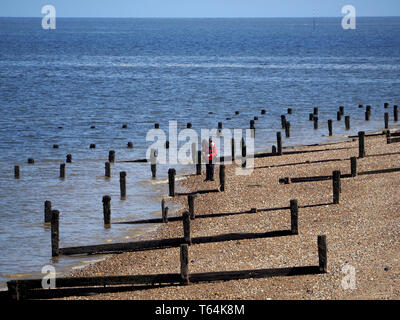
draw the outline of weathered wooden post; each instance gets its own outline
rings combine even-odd
[[[96,148],[96,144],[92,143],[91,145],[90,143],[90,149],[95,149]]]
[[[60,148],[59,147],[59,145],[57,144],[53,144],[53,148],[56,149]]]
[[[122,127],[122,129],[127,129],[128,127],[128,125],[127,124],[123,124]]]
[[[339,204],[340,196],[340,185],[341,183],[340,178],[341,174],[339,170],[335,170],[337,171],[333,171],[332,177],[333,185],[333,204]]]
[[[286,123],[286,116],[285,115],[281,115],[281,125],[282,129],[285,129]]]
[[[350,116],[345,116],[345,126],[346,130],[350,130]]]
[[[398,120],[398,106],[396,105],[394,105],[394,122],[397,122]]]
[[[165,201],[166,200],[162,199],[161,204],[162,221],[163,223],[167,223],[168,221],[168,207],[165,207]]]
[[[259,119],[258,116],[253,116],[255,117],[252,119],[257,120]]]
[[[240,112],[239,111],[235,111],[235,115],[239,115]]]
[[[187,124],[187,128],[192,128],[192,123],[188,122]]]
[[[337,111],[337,121],[340,121],[341,119],[341,115],[340,111]]]
[[[386,112],[384,115],[385,130],[386,129],[390,128],[389,127],[389,114]]]
[[[197,156],[196,171],[196,175],[201,175],[201,171],[202,167],[201,163],[202,157],[201,151],[197,151]]]
[[[183,214],[183,224],[184,240],[186,244],[191,244],[191,240],[190,225],[190,216],[188,212],[186,210]]]
[[[232,164],[235,160],[235,140],[233,137],[231,140],[231,158]]]
[[[288,108],[287,111],[288,114],[292,114],[292,108]]]
[[[262,115],[266,114],[266,110],[264,109],[262,109],[261,112]]]
[[[344,106],[340,106],[339,109],[339,110],[342,116],[343,114],[344,116]]]
[[[356,157],[352,157],[350,158],[351,164],[351,175],[352,177],[356,177],[357,173],[357,159]]]
[[[115,152],[114,150],[110,150],[109,153],[109,161],[110,163],[114,163],[115,159]]]
[[[218,129],[221,130],[222,128],[222,124],[223,126],[222,122],[218,122]]]
[[[34,159],[32,158],[28,158],[28,162],[27,160],[28,164],[34,164]]]
[[[60,164],[60,178],[63,179],[65,178],[65,163],[61,163],[63,164]]]
[[[274,145],[272,145],[272,151],[271,149],[272,153],[273,154],[275,155],[277,152],[276,146]]]
[[[168,149],[169,149],[169,143],[168,139],[165,143],[165,148]]]
[[[254,122],[255,124],[254,120],[250,120],[250,129],[254,129],[253,130],[255,129]]]
[[[172,168],[168,170],[169,186],[169,196],[175,197],[175,180],[176,170]]]
[[[189,283],[189,262],[188,249],[188,245],[186,244],[181,244],[180,249],[180,258],[181,270],[180,275],[181,273],[181,279],[183,284],[188,285]]]
[[[318,128],[318,117],[316,116],[313,117],[314,123],[314,129],[317,130]]]
[[[133,148],[133,142],[128,142],[127,144],[127,148]]]
[[[44,221],[45,223],[49,223],[51,222],[52,212],[52,208],[51,201],[45,201],[44,206]]]
[[[151,164],[151,168],[152,178],[156,178],[156,170],[157,172],[156,163],[157,162],[156,159],[157,159],[156,155],[156,151],[155,149],[151,149],[150,160]]]
[[[367,109],[365,112],[365,121],[369,121],[370,119],[370,113]]]
[[[328,120],[328,126],[329,136],[332,136],[333,135],[332,120]]]
[[[242,168],[245,168],[246,166],[246,158],[247,154],[246,145],[244,140],[242,137]]]
[[[55,257],[59,255],[59,211],[57,210],[52,210],[51,215],[51,243],[52,253],[52,257]]]
[[[314,115],[318,115],[318,107],[314,107],[313,114]]]
[[[220,183],[220,191],[225,191],[225,165],[220,165],[219,177]]]
[[[103,204],[103,208],[104,224],[105,226],[109,226],[111,223],[111,197],[107,195],[105,195],[102,200]]]
[[[159,123],[155,123],[154,126],[155,129],[159,129]]]
[[[365,133],[364,131],[360,131],[359,133],[358,131],[359,148],[359,158],[364,158],[365,156]]]
[[[290,122],[288,121],[286,121],[285,126],[285,134],[286,138],[290,138]]]
[[[71,163],[72,161],[72,155],[71,154],[67,154],[66,159],[66,163]]]
[[[298,204],[297,200],[293,199],[295,200],[290,200],[291,221],[291,231],[292,235],[297,235],[298,233]]]
[[[127,172],[124,171],[120,172],[120,189],[121,199],[125,199],[126,197],[126,173]]]
[[[110,162],[105,162],[105,177],[110,178],[111,176],[111,169]]]
[[[188,195],[188,203],[190,218],[192,220],[196,219],[195,218],[194,201],[196,197],[197,196],[193,194],[189,194],[191,195]]]
[[[322,273],[327,273],[327,250],[326,235],[319,235],[318,238],[318,247],[319,267],[319,271]]]
[[[384,103],[384,108],[388,108],[389,107],[389,103]]]
[[[278,155],[282,155],[282,141],[281,132],[277,132],[277,153]]]
[[[15,165],[14,168],[14,177],[15,179],[19,179],[20,177],[20,167],[17,165]]]
[[[309,115],[309,121],[313,121],[314,117],[314,115],[315,114],[311,113]]]

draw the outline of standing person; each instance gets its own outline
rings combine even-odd
[[[203,146],[203,152],[205,153],[207,162],[206,165],[206,177],[205,181],[214,181],[214,165],[213,160],[217,155],[217,150],[216,146],[211,137],[210,136],[208,146],[207,145]],[[208,151],[207,148],[207,146],[208,147]]]

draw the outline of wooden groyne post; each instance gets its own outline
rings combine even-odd
[[[15,165],[14,168],[14,177],[15,179],[19,179],[20,177],[20,167],[17,165]]]
[[[109,153],[109,161],[110,163],[114,163],[115,159],[115,152],[114,150],[110,150]]]
[[[189,212],[185,211],[182,216],[183,218],[183,224],[184,240],[186,244],[191,244],[191,240],[190,223],[190,217]]]
[[[124,171],[120,172],[120,189],[121,199],[125,199],[126,197],[126,173],[127,172]]]
[[[358,131],[359,148],[359,158],[364,158],[365,156],[365,133],[364,131],[360,131],[359,133]]]
[[[196,175],[201,175],[202,163],[201,165],[202,155],[201,151],[197,151],[197,156],[196,171]]]
[[[155,149],[151,149],[150,160],[151,164],[151,168],[152,178],[156,178],[156,174],[157,168],[156,166],[157,158],[156,150]]]
[[[72,155],[71,154],[67,154],[66,159],[66,163],[71,163],[72,161]]]
[[[384,119],[385,129],[388,129],[389,127],[389,114],[386,112],[384,115]]]
[[[52,210],[51,213],[51,243],[52,253],[52,257],[55,257],[59,255],[59,211],[57,210]]]
[[[351,166],[351,175],[352,177],[356,177],[357,173],[357,159],[356,157],[352,157],[350,158]]]
[[[60,164],[60,178],[63,179],[65,178],[65,165],[66,167],[65,163],[61,163],[63,164]]]
[[[220,183],[220,191],[225,191],[225,165],[220,165],[219,177]]]
[[[190,219],[193,220],[195,219],[195,214],[194,203],[196,196],[197,195],[191,194],[189,195],[188,196],[188,205],[189,209]]]
[[[105,162],[105,177],[110,178],[111,176],[111,169],[110,162]]]
[[[332,120],[330,120],[332,119],[328,120],[328,126],[329,136],[332,136],[333,135]]]
[[[324,235],[319,235],[318,238],[318,246],[319,266],[319,271],[323,273],[326,273],[327,271],[327,249],[326,236]]]
[[[339,109],[339,110],[342,116],[343,114],[344,116],[344,106],[340,106]]]
[[[313,115],[315,116],[313,117],[314,125],[314,129],[317,130],[318,128],[318,116]]]
[[[341,119],[341,115],[340,111],[337,111],[337,121],[340,121]]]
[[[346,130],[350,130],[350,116],[345,116],[345,126]]]
[[[165,207],[165,201],[163,198],[161,202],[162,214],[162,221],[163,223],[167,223],[168,221],[168,212],[169,208],[167,207]]]
[[[314,107],[313,112],[314,117],[316,115],[318,115],[318,107]]]
[[[231,140],[231,158],[232,164],[235,160],[235,140],[233,137]]]
[[[44,221],[45,223],[49,223],[51,222],[52,210],[52,206],[51,201],[46,200],[44,204]]]
[[[105,195],[102,200],[103,204],[103,208],[104,224],[105,226],[109,226],[111,222],[111,197],[107,195]]]
[[[281,115],[281,125],[282,129],[285,129],[286,125],[286,116],[285,115]]]
[[[174,197],[175,195],[175,182],[176,170],[172,168],[168,170],[169,188],[169,196]]]
[[[398,120],[398,106],[396,105],[394,105],[394,110],[393,108],[394,116],[394,122],[397,122]]]
[[[340,194],[340,188],[341,180],[340,182],[341,174],[339,170],[335,170],[337,171],[333,171],[332,177],[333,185],[333,203],[335,204],[339,204]]]
[[[278,155],[282,155],[282,140],[281,133],[280,131],[276,133],[277,137],[277,153]]]
[[[246,159],[247,153],[246,146],[244,138],[243,137],[241,142],[242,148],[242,168],[245,168],[246,166]]]
[[[188,244],[181,244],[180,247],[180,266],[181,264],[180,273],[182,281],[183,284],[188,285],[189,283],[189,261],[188,248]]]
[[[286,121],[285,124],[285,134],[286,138],[290,138],[290,122]]]
[[[297,235],[298,233],[298,203],[296,199],[292,200],[290,200],[290,204],[291,220],[291,232],[293,235]]]

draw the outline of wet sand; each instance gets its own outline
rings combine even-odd
[[[252,208],[262,209],[288,207],[291,199],[297,199],[299,206],[312,206],[299,209],[299,235],[193,245],[189,247],[189,269],[192,273],[237,270],[279,268],[298,266],[318,265],[317,235],[326,235],[328,250],[328,274],[277,277],[163,287],[127,292],[100,294],[92,296],[70,297],[65,299],[400,299],[400,172],[366,175],[343,179],[340,204],[332,204],[332,180],[324,181],[284,184],[279,184],[279,178],[324,175],[331,175],[334,170],[350,174],[350,157],[358,155],[358,141],[349,141],[323,146],[296,147],[295,150],[334,149],[329,151],[286,155],[255,159],[255,168],[250,176],[235,175],[236,164],[226,167],[226,192],[199,194],[195,201],[195,215],[248,211]],[[180,273],[179,248],[163,249],[110,255],[107,259],[73,272],[71,276],[86,276],[173,273]],[[243,232],[261,232],[290,229],[290,210],[276,210],[198,219],[191,221],[192,237]],[[364,171],[400,167],[400,154],[357,159],[358,171]],[[216,165],[215,182],[203,182],[206,173],[177,182],[178,191],[193,191],[218,188],[218,170]],[[387,144],[384,136],[366,137],[366,155],[400,152],[400,143]],[[140,238],[142,239],[159,239],[175,237],[183,235],[182,221],[161,224],[157,230]],[[343,267],[347,265],[355,271],[355,289],[345,289],[342,284],[345,275]],[[187,210],[187,197],[174,197],[166,200],[180,203],[184,206],[177,214]],[[347,159],[338,161],[289,165],[294,163],[329,159]]]

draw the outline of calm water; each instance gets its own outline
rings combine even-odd
[[[61,213],[60,246],[73,246],[127,240],[149,229],[139,226],[113,225],[111,229],[103,229],[101,196],[109,193],[112,197],[112,219],[137,219],[159,214],[159,200],[168,192],[165,183],[167,166],[159,167],[157,181],[151,181],[149,165],[144,164],[115,163],[110,182],[104,179],[104,166],[109,150],[115,150],[117,160],[143,158],[148,144],[144,138],[156,121],[167,131],[168,120],[177,120],[180,128],[191,122],[194,128],[215,128],[219,120],[225,127],[248,128],[250,119],[258,114],[256,149],[270,148],[275,141],[275,132],[280,129],[280,116],[290,106],[294,114],[286,116],[291,122],[292,138],[285,140],[283,144],[313,143],[327,140],[327,119],[334,119],[334,136],[344,135],[344,122],[335,121],[338,105],[345,105],[345,114],[351,116],[351,134],[360,130],[381,130],[383,126],[383,102],[389,102],[391,106],[400,102],[400,18],[358,18],[357,30],[342,30],[340,18],[317,19],[314,29],[312,19],[57,19],[57,30],[41,30],[41,19],[0,18],[0,283],[19,276],[38,275],[44,265],[53,263],[59,272],[89,261],[84,257],[62,257],[56,262],[50,259],[50,231],[43,224],[43,202],[49,199]],[[127,200],[119,200],[119,173],[122,169],[127,172]],[[319,107],[320,128],[315,132],[307,117],[315,105]],[[59,166],[69,152],[73,155],[73,163],[67,165],[67,179],[59,180]],[[365,123],[363,110],[357,107],[359,103],[372,105],[371,122]],[[13,179],[14,164],[21,165],[21,179]],[[26,165],[27,157],[35,158],[35,166]],[[125,148],[128,141],[134,142],[134,149]],[[260,116],[260,109],[267,109],[267,115]],[[91,143],[96,143],[96,149],[88,149]],[[60,149],[52,149],[53,144],[60,144]],[[241,111],[240,116],[234,116],[235,109]],[[129,129],[120,129],[125,122]]]

